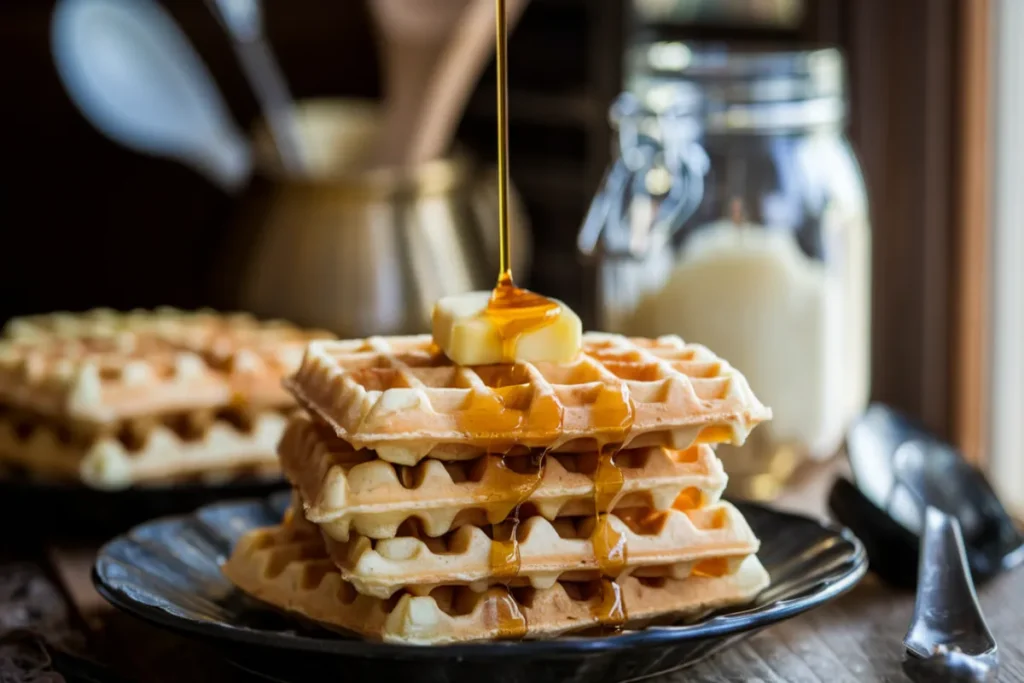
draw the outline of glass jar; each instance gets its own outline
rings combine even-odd
[[[806,0],[633,0],[632,4],[636,18],[643,27],[670,25],[720,24],[791,29],[796,28],[806,12]]]
[[[864,183],[844,132],[845,102],[841,56],[833,49],[798,52],[734,50],[662,42],[638,46],[633,53],[627,91],[612,110],[621,148],[580,234],[580,250],[598,258],[598,317],[606,330],[645,337],[676,333],[689,342],[703,343],[744,373],[758,397],[774,410],[773,420],[755,430],[744,447],[720,447],[733,495],[772,499],[802,460],[826,458],[837,451],[849,422],[865,408],[868,400],[870,330],[870,233]]]

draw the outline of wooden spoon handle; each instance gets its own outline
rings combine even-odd
[[[427,45],[407,46],[399,50],[392,50],[385,59],[384,70],[386,86],[380,131],[374,155],[374,166],[391,166],[401,164],[413,137],[424,103],[429,82],[436,68],[443,50],[440,46]]]
[[[402,163],[422,110],[429,83],[439,64],[446,45],[471,0],[372,0],[368,6],[378,29],[384,81],[384,105],[379,136],[373,159],[374,166],[388,166]]]
[[[407,149],[406,164],[415,165],[438,158],[447,151],[471,91],[485,67],[487,58],[495,48],[495,4],[493,0],[473,0],[463,15],[448,47],[443,53],[425,96],[425,107],[418,124],[413,127],[411,140]],[[515,26],[529,0],[507,0],[508,26]]]

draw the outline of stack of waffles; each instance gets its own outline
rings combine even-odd
[[[281,379],[297,369],[308,341],[329,335],[301,330],[281,321],[262,322],[244,314],[188,313],[170,309],[125,313],[97,310],[79,314],[60,313],[16,319],[7,324],[0,346],[0,468],[47,479],[76,480],[97,488],[114,489],[139,484],[166,484],[187,480],[220,481],[244,475],[278,475],[276,447],[295,402],[281,385]]]
[[[293,503],[280,525],[248,531],[223,567],[226,575],[243,591],[265,603],[337,629],[384,641],[425,644],[506,638],[545,638],[567,633],[675,622],[752,600],[769,582],[756,557],[759,542],[738,510],[720,499],[727,478],[712,448],[718,442],[742,443],[752,427],[771,416],[738,372],[706,349],[672,337],[649,340],[586,333],[580,355],[570,364],[524,363],[468,367],[455,365],[425,336],[311,343],[296,374],[285,383],[306,410],[292,416],[278,450],[284,471],[294,488]]]

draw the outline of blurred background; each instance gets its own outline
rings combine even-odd
[[[1024,115],[1023,59],[1013,37],[1024,28],[1024,2],[1004,0],[532,0],[520,4],[510,41],[510,107],[517,278],[531,288],[567,301],[593,327],[634,334],[678,333],[711,346],[741,369],[777,415],[773,427],[729,468],[756,497],[772,497],[802,461],[835,453],[846,425],[874,398],[918,418],[991,469],[1011,505],[1024,504],[1024,462],[1011,439],[1024,408],[1020,263],[1024,210],[1018,189],[1024,140],[1011,123]],[[168,306],[246,309],[352,335],[424,331],[428,304],[446,291],[489,287],[496,272],[494,213],[495,93],[492,18],[474,24],[466,0],[266,2],[262,23],[267,45],[246,17],[218,17],[217,4],[200,0],[74,1],[7,0],[0,8],[0,72],[6,90],[0,120],[6,133],[0,261],[0,318],[47,311]]]

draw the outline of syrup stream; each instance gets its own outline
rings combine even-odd
[[[496,65],[497,77],[499,276],[485,313],[494,324],[502,343],[502,363],[514,363],[517,344],[522,335],[555,322],[560,314],[560,306],[550,299],[515,286],[512,275],[509,215],[509,134],[508,127],[507,26],[505,0],[496,0]],[[602,576],[602,594],[593,612],[602,626],[617,627],[625,623],[627,616],[616,577],[626,565],[625,537],[611,528],[607,521],[607,514],[615,504],[623,485],[623,475],[614,461],[614,452],[601,453],[595,478],[594,498],[597,522],[591,538]],[[532,478],[512,477],[502,461],[503,475],[514,481],[515,503],[510,511],[512,523],[509,538],[499,537],[499,528],[492,526],[493,537],[489,557],[493,576],[508,583],[517,577],[522,566],[517,536],[521,506],[534,492],[542,480],[547,452],[541,454],[536,473]],[[608,423],[620,438],[609,440],[623,443],[632,425],[634,409],[628,390],[624,385],[619,403],[612,396],[602,397],[595,403],[595,421]],[[494,616],[500,637],[522,637],[528,630],[526,619],[506,586],[496,602]],[[518,417],[505,414],[504,399],[499,399],[498,414],[508,425]]]
[[[509,144],[507,107],[508,91],[507,62],[507,20],[505,0],[496,0],[496,61],[498,146],[497,154],[498,170],[499,251],[499,288],[507,279],[507,285],[512,286],[508,197],[509,175]]]

